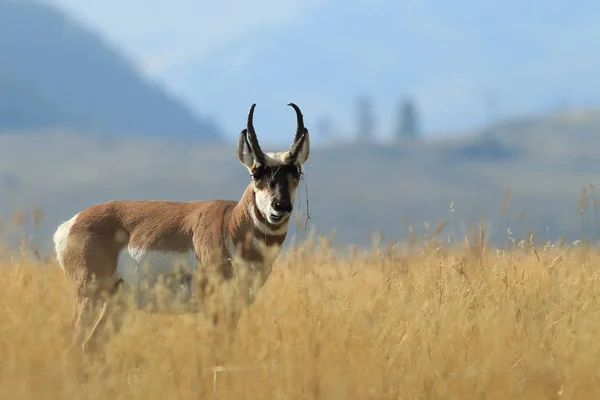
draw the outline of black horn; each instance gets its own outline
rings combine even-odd
[[[289,103],[288,106],[291,106],[295,110],[297,118],[297,128],[293,143],[290,148],[290,152],[292,156],[292,158],[296,158],[303,142],[305,137],[306,129],[304,125],[303,115],[300,109],[297,105],[293,103]]]
[[[248,136],[250,146],[254,154],[255,160],[260,164],[264,164],[264,158],[265,160],[264,154],[259,145],[255,130],[253,123],[253,119],[254,111],[256,105],[255,103],[251,105],[248,115],[247,124],[247,138]]]
[[[303,117],[302,113],[300,109],[297,105],[293,103],[290,103],[287,105],[293,107],[296,113],[297,119],[297,127],[296,134],[294,139],[294,143],[296,143],[301,137],[304,133],[305,130]]]

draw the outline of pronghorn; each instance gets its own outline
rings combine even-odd
[[[99,347],[98,329],[105,326],[109,315],[116,333],[122,322],[111,307],[113,296],[122,284],[138,285],[140,266],[147,267],[147,275],[169,274],[175,267],[174,261],[181,261],[193,271],[194,294],[200,300],[207,291],[207,277],[212,274],[218,277],[217,285],[242,280],[258,280],[258,289],[266,281],[285,238],[298,184],[310,151],[310,139],[299,107],[290,102],[297,115],[297,130],[292,144],[287,150],[273,153],[262,151],[253,125],[254,103],[249,110],[246,128],[238,135],[237,156],[250,173],[251,179],[239,201],[215,200],[180,202],[153,200],[117,200],[97,204],[81,211],[58,227],[53,237],[57,260],[62,269],[77,286],[74,307],[75,342],[86,351]],[[246,291],[244,300],[250,305],[253,300],[253,295]],[[96,310],[101,311],[93,327],[91,323]],[[240,274],[242,264],[247,267],[241,279]],[[217,323],[217,317],[212,315],[213,322]],[[86,338],[82,335],[91,328]]]

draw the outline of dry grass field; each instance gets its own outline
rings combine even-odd
[[[127,314],[127,326],[110,342],[104,362],[90,364],[67,352],[71,337],[72,289],[53,259],[5,255],[0,278],[0,399],[15,399],[434,399],[600,399],[600,252],[581,244],[547,245],[524,241],[506,249],[486,248],[477,236],[451,246],[444,242],[418,241],[412,249],[381,245],[366,253],[336,253],[325,238],[311,240],[283,254],[254,306],[244,314],[233,338],[209,331],[201,315],[157,316],[134,310]]]

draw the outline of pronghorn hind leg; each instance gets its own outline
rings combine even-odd
[[[81,236],[78,232],[70,233],[67,245],[61,249],[60,257],[63,261],[63,268],[71,277],[75,284],[75,334],[73,347],[78,347],[84,354],[100,350],[101,346],[105,340],[99,333],[106,324],[106,319],[113,314],[113,298],[119,291],[122,285],[122,280],[117,277],[118,256],[123,245],[97,234]],[[118,331],[120,321],[117,317],[115,325]],[[99,312],[104,308],[104,312]]]
[[[103,353],[103,348],[111,335],[117,334],[122,325],[124,314],[124,307],[121,290],[123,281],[119,280],[111,285],[104,284],[94,288],[87,287],[86,294],[78,298],[78,312],[77,319],[75,323],[75,344],[81,348],[86,355],[96,356]],[[112,332],[106,332],[111,328]]]

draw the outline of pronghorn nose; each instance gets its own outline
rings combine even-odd
[[[288,212],[288,213],[292,211],[292,204],[288,201],[284,201],[280,200],[272,203],[272,207],[275,211],[280,212]]]

